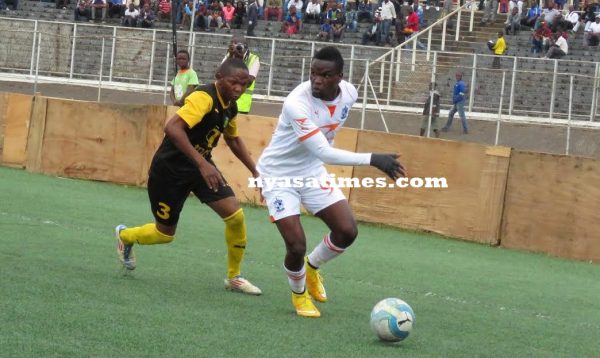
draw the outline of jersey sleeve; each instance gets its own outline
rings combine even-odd
[[[188,87],[189,85],[193,85],[195,86],[199,85],[199,81],[197,75],[197,74],[194,70],[190,69],[190,72],[188,80]]]
[[[230,121],[226,127],[224,129],[224,136],[228,138],[234,138],[239,136],[237,126],[237,116],[230,120]]]
[[[312,119],[310,107],[302,103],[297,103],[292,101],[284,103],[283,113],[294,133],[301,142],[320,132],[320,128],[316,125]]]
[[[338,165],[370,165],[371,153],[356,153],[331,147],[324,134],[319,129],[318,132],[308,138],[302,142],[306,149],[323,162],[327,164]]]
[[[195,91],[188,96],[185,100],[185,104],[176,112],[178,116],[184,120],[188,125],[190,129],[199,123],[205,115],[211,111],[213,105],[213,101],[211,96],[207,92],[201,91]]]

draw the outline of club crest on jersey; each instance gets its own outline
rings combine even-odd
[[[274,207],[276,211],[277,212],[281,212],[285,210],[282,199],[276,198],[275,199],[273,202]]]
[[[343,110],[342,108],[341,116],[341,120],[345,120],[347,118],[349,110],[349,107],[348,106],[344,106]]]

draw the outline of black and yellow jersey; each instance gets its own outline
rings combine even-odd
[[[176,112],[188,125],[186,132],[189,139],[196,150],[207,159],[211,159],[211,151],[217,144],[222,133],[227,137],[238,137],[236,118],[238,110],[234,100],[229,105],[225,104],[214,83],[208,85],[198,86],[195,91],[186,98],[184,106]],[[165,136],[152,161],[166,161],[171,168],[192,169],[196,170],[196,165],[179,150],[169,138]]]

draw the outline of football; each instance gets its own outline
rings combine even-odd
[[[411,307],[403,300],[396,298],[386,298],[377,303],[371,311],[370,320],[371,327],[379,339],[384,341],[395,342],[402,341],[408,337],[412,329],[415,322],[415,316]]]

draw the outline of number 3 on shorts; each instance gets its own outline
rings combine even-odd
[[[158,204],[160,208],[156,211],[157,216],[164,220],[165,220],[169,219],[170,215],[169,213],[170,213],[171,208],[166,204],[162,202],[159,202]]]

